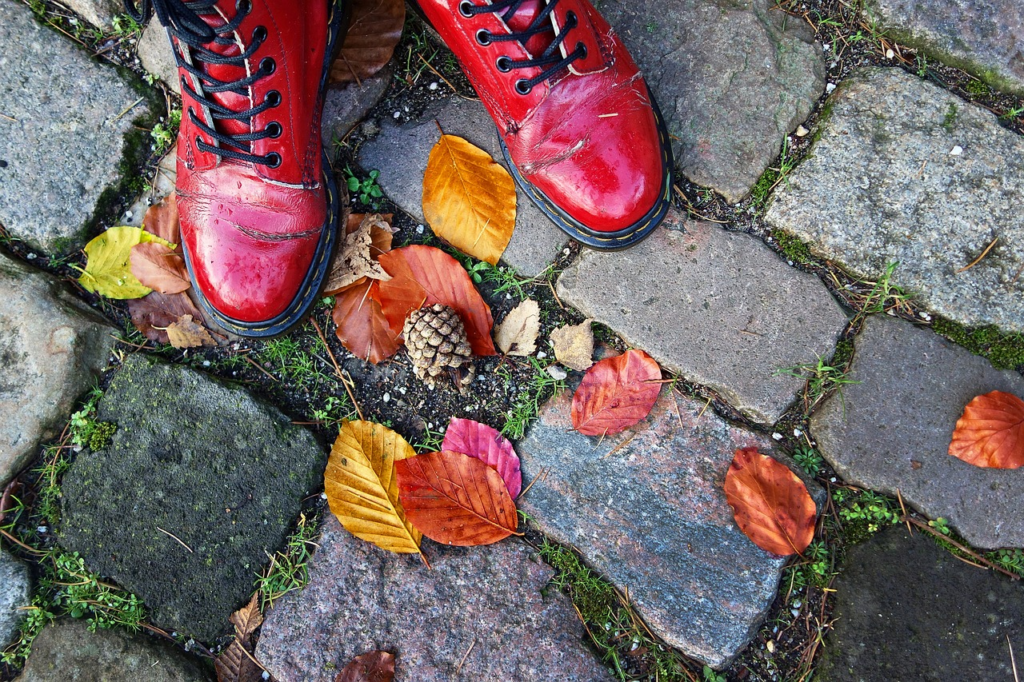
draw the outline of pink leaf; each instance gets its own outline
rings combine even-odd
[[[492,427],[469,419],[452,418],[445,434],[442,450],[456,452],[480,459],[500,474],[512,499],[519,496],[522,486],[522,477],[520,469],[520,461],[511,443]]]

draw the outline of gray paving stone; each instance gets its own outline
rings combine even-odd
[[[630,596],[638,612],[655,633],[687,654],[716,668],[726,666],[745,646],[756,631],[772,603],[785,560],[755,546],[736,526],[723,489],[725,476],[737,448],[756,447],[763,453],[775,455],[770,439],[730,425],[700,403],[665,388],[647,420],[620,434],[597,440],[571,430],[571,392],[567,390],[544,406],[537,422],[517,445],[526,484],[534,487],[517,503],[544,533],[579,550],[587,562]],[[820,503],[821,489],[812,482],[809,487]]]
[[[418,121],[403,125],[384,119],[381,134],[363,145],[359,153],[359,162],[366,170],[380,170],[379,183],[386,194],[401,208],[422,223],[422,181],[430,151],[440,137],[435,118],[445,133],[460,136],[486,151],[499,163],[505,165],[499,146],[495,125],[481,103],[453,97],[428,109]],[[526,276],[534,276],[543,271],[570,238],[546,218],[525,194],[517,190],[517,207],[516,226],[512,239],[502,259]]]
[[[125,12],[122,0],[61,0],[62,5],[72,10],[94,26],[108,31],[112,29],[114,17]]]
[[[557,290],[562,300],[617,331],[628,343],[644,349],[668,369],[692,381],[712,387],[737,408],[758,422],[772,423],[780,417],[803,385],[803,380],[780,373],[780,369],[815,361],[818,356],[829,357],[848,319],[818,278],[791,268],[755,237],[726,231],[710,223],[692,222],[673,209],[662,227],[640,245],[623,253],[584,252],[558,279]]]
[[[823,657],[814,679],[819,682],[887,682],[921,680],[970,680],[974,682],[1006,682],[1015,679],[1006,638],[1015,650],[1018,669],[1020,665],[1020,642],[1024,641],[1024,588],[1004,576],[967,565],[936,544],[929,536],[920,533],[911,538],[903,526],[896,526],[851,549],[836,583],[835,627],[822,648]]]
[[[646,77],[670,125],[677,165],[692,182],[717,189],[730,203],[742,199],[780,151],[784,136],[806,119],[825,86],[825,69],[821,50],[808,26],[775,9],[775,0],[607,0],[600,5],[601,12],[622,37]]]
[[[127,135],[134,131],[133,121],[149,111],[145,99],[132,107],[140,97],[111,67],[97,62],[89,54],[55,32],[37,24],[30,9],[20,2],[0,2],[0,45],[6,46],[0,55],[0,150],[0,223],[13,235],[47,251],[69,252],[82,243],[82,229],[102,206],[104,190],[122,181],[120,168]]]
[[[23,609],[31,604],[31,581],[28,567],[5,551],[0,548],[0,652],[13,642],[17,634],[19,625],[27,613]]]
[[[115,342],[110,336],[116,331],[96,313],[72,295],[64,285],[52,277],[0,255],[0,411],[4,417],[0,422],[0,488],[35,456],[39,441],[57,436],[70,414],[74,401],[92,385],[106,366]]]
[[[974,72],[992,85],[1024,94],[1024,6],[1016,0],[869,0],[865,8],[878,22],[879,26],[899,39],[901,43],[922,49],[927,55]]]
[[[858,275],[872,280],[884,274],[887,263],[899,261],[891,282],[915,293],[922,304],[946,317],[971,326],[995,324],[1007,330],[1024,331],[1024,278],[1019,277],[1024,261],[1024,138],[998,125],[996,116],[900,69],[870,68],[857,71],[832,94],[832,115],[820,124],[822,135],[806,159],[779,188],[766,216],[767,223],[804,239],[816,255],[838,261]],[[957,272],[975,260],[996,237],[996,246],[982,261],[965,272]]]
[[[327,90],[322,120],[322,136],[324,145],[331,149],[334,143],[344,138],[366,115],[378,102],[386,92],[393,76],[393,67],[389,64],[373,76],[363,80],[360,84],[350,83],[343,86],[334,86]]]
[[[82,555],[91,570],[113,579],[143,599],[158,625],[210,642],[229,628],[228,615],[249,600],[255,577],[282,543],[299,510],[301,499],[321,485],[326,453],[307,430],[291,424],[287,417],[237,388],[232,388],[186,367],[156,363],[136,355],[129,357],[98,405],[97,420],[117,424],[117,430],[107,448],[80,453],[64,478],[60,543]],[[192,549],[191,553],[158,528],[173,534]]]
[[[425,540],[423,545],[432,567],[428,569],[417,556],[390,554],[350,535],[330,514],[310,566],[310,584],[302,591],[284,596],[268,613],[255,654],[279,682],[331,682],[353,656],[380,648],[396,654],[396,682],[474,682],[486,680],[514,680],[518,682],[599,682],[615,680],[584,643],[584,629],[565,594],[547,586],[554,574],[525,543],[512,537],[491,546],[469,548],[447,547]]]
[[[180,96],[180,81],[172,47],[165,29],[154,18],[145,28],[137,46],[137,55],[143,68],[149,73],[165,83],[171,91]]]
[[[856,351],[848,376],[857,383],[844,387],[841,397],[833,396],[811,417],[810,430],[824,456],[845,481],[895,496],[898,489],[904,501],[932,519],[942,516],[974,546],[989,548],[1024,546],[1024,469],[1006,470],[978,468],[947,454],[954,427],[966,404],[977,395],[999,390],[1024,397],[1024,379],[1018,373],[995,370],[988,361],[946,341],[928,329],[915,328],[911,323],[882,316],[871,316],[855,342]]]

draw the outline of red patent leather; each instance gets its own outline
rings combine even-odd
[[[613,232],[635,225],[661,198],[664,180],[661,145],[655,117],[644,79],[616,33],[586,0],[560,0],[552,14],[553,32],[531,37],[526,46],[513,42],[495,42],[481,46],[476,35],[482,29],[498,35],[525,28],[545,0],[535,0],[521,8],[506,27],[499,12],[466,17],[459,11],[460,0],[418,0],[418,5],[454,53],[496,124],[520,174],[563,210],[591,230]],[[555,27],[566,26],[571,12],[579,22],[560,46],[563,57],[573,51],[580,42],[586,47],[586,57],[572,63],[568,70],[536,86],[525,96],[515,89],[516,80],[535,78],[544,70],[538,67],[501,71],[497,66],[498,57],[507,56],[516,61],[529,59],[552,40]]]

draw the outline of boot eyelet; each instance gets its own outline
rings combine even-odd
[[[276,69],[276,63],[274,59],[270,57],[264,57],[260,62],[259,67],[260,71],[266,74],[272,74]]]
[[[507,56],[500,56],[496,61],[496,68],[501,72],[506,73],[510,71],[512,67],[512,60]]]
[[[267,94],[264,101],[271,107],[276,107],[280,105],[282,100],[281,96],[279,92],[275,90],[270,90]]]
[[[204,143],[202,138],[201,135],[196,135],[195,141],[196,147],[201,150],[202,150],[202,144]]]
[[[585,44],[579,41],[576,46],[575,51],[580,52],[582,59],[586,59],[588,52]]]
[[[578,17],[574,11],[571,10],[566,13],[566,21],[575,25],[576,25],[578,21]]]
[[[281,124],[275,121],[270,123],[266,126],[265,130],[270,138],[277,138],[281,135],[283,130]]]
[[[252,37],[252,41],[261,43],[268,39],[268,34],[267,29],[263,26],[258,26],[253,30]]]
[[[473,16],[471,10],[475,7],[472,2],[468,0],[464,0],[459,4],[459,8],[460,14],[464,17],[469,18]]]
[[[275,152],[271,152],[265,156],[265,158],[267,167],[272,168],[276,168],[280,166],[282,161],[281,155]]]
[[[236,0],[236,12],[240,14],[245,15],[250,13],[252,9],[252,5],[251,0]]]
[[[487,46],[491,44],[491,33],[485,29],[480,29],[476,34],[476,39],[479,45],[483,46]]]
[[[515,82],[515,88],[518,93],[522,95],[527,95],[532,91],[532,87],[527,80],[520,79]]]

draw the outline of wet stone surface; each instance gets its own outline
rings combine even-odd
[[[326,453],[309,432],[295,425],[276,409],[260,403],[243,390],[231,388],[185,367],[154,364],[138,356],[130,356],[100,402],[96,419],[118,425],[110,444],[100,452],[82,451],[64,478],[62,522],[59,529],[60,544],[83,555],[90,569],[113,579],[142,598],[152,612],[155,624],[210,642],[229,627],[227,617],[247,600],[268,555],[278,550],[299,511],[300,501],[321,484]],[[168,532],[187,545],[191,553]]]
[[[815,276],[792,269],[758,239],[742,233],[728,232],[713,224],[688,221],[673,209],[661,228],[639,245],[625,252],[605,253],[586,251],[561,275],[556,286],[561,300],[616,331],[630,344],[646,350],[667,369],[683,375],[687,380],[709,386],[742,412],[758,422],[776,422],[805,382],[778,370],[830,356],[847,319],[839,305]]]
[[[846,482],[895,496],[898,489],[904,501],[930,518],[943,517],[974,546],[988,548],[1024,546],[1024,469],[1002,470],[975,467],[947,454],[954,427],[966,404],[976,396],[998,389],[1024,398],[1024,379],[1016,372],[995,370],[986,359],[973,355],[924,328],[916,328],[911,323],[878,315],[869,317],[855,342],[856,350],[848,375],[853,382],[827,401],[811,418],[810,430],[822,454]]]
[[[1024,222],[1021,217],[1021,198],[1024,194],[1024,138],[1000,126],[995,115],[899,69],[870,68],[857,71],[834,92],[831,116],[821,124],[823,133],[805,161],[780,186],[766,216],[767,222],[810,243],[811,251],[822,258],[839,261],[856,274],[873,281],[884,274],[888,263],[899,261],[891,282],[915,294],[919,302],[944,316],[970,326],[995,324],[1007,330],[1024,331],[1024,278],[1018,277],[1024,264]],[[978,263],[966,271],[958,272],[976,260],[996,238],[996,246]]]
[[[324,146],[331,150],[334,144],[344,138],[366,115],[377,103],[385,93],[393,76],[393,67],[389,64],[380,71],[358,84],[352,83],[341,86],[332,86],[327,91],[322,119],[322,137]]]
[[[424,539],[424,550],[432,566],[429,570],[416,555],[390,554],[349,534],[330,514],[310,565],[310,583],[302,592],[285,595],[268,613],[255,655],[280,682],[331,682],[353,656],[382,648],[396,655],[396,682],[476,682],[482,680],[601,682],[614,679],[584,642],[586,634],[568,598],[549,584],[554,572],[523,542],[512,537],[490,546],[468,548],[446,547]]]
[[[823,660],[814,680],[822,682],[892,682],[896,680],[968,680],[980,682],[1002,682],[1015,679],[1006,638],[1012,643],[1020,667],[1020,642],[1024,641],[1024,588],[1007,577],[963,563],[922,533],[910,538],[904,526],[894,526],[851,550],[836,583],[835,629],[825,641]]]
[[[19,624],[24,618],[26,613],[23,609],[31,604],[31,582],[28,567],[5,551],[0,548],[0,651],[7,647],[17,636]]]
[[[736,526],[723,489],[726,473],[737,448],[753,447],[775,456],[770,439],[730,425],[700,403],[665,389],[648,418],[633,428],[602,440],[589,438],[571,430],[571,391],[563,392],[542,408],[540,417],[518,446],[526,486],[537,480],[518,504],[546,535],[580,550],[585,561],[629,595],[636,609],[655,634],[688,655],[717,668],[727,665],[747,644],[771,606],[785,560],[758,548]],[[808,487],[820,501],[821,489],[812,482]]]

